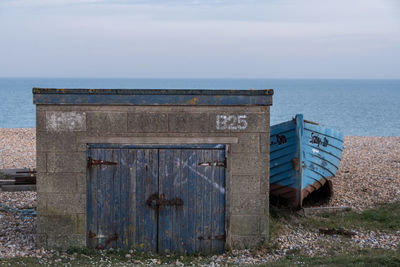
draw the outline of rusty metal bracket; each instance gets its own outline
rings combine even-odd
[[[295,171],[299,171],[300,167],[300,163],[299,158],[293,158],[291,159],[292,163],[292,166]]]
[[[96,160],[90,157],[88,157],[87,166],[89,168],[90,168],[94,165],[117,165],[117,163],[115,162],[99,160]]]
[[[182,199],[178,197],[171,199],[165,199],[165,195],[163,194],[159,195],[155,193],[148,198],[146,202],[149,207],[154,208],[158,208],[161,206],[183,206],[184,203]]]
[[[224,161],[220,161],[208,162],[199,162],[198,165],[201,166],[210,166],[221,167],[226,168],[226,158]]]
[[[101,245],[102,244],[98,244],[96,247],[96,249],[104,249],[112,242],[117,240],[118,238],[118,236],[115,232],[115,234],[109,236],[107,240]]]
[[[107,247],[110,243],[117,240],[118,239],[118,235],[119,234],[115,233],[111,235],[98,235],[95,233],[89,230],[88,235],[88,239],[106,239],[104,243],[103,244],[99,244],[94,248],[99,249],[103,249]]]
[[[91,239],[100,239],[109,238],[113,238],[118,234],[106,235],[98,235],[95,233],[89,230],[88,234],[88,238]]]
[[[36,170],[33,168],[29,168],[29,169],[21,171],[16,171],[16,174],[23,174],[27,173],[28,174],[32,177],[34,177],[36,174]]]
[[[89,230],[88,235],[88,239],[92,239],[96,237],[96,234],[93,232]]]

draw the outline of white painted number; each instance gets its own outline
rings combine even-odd
[[[246,129],[248,125],[247,120],[246,122],[247,116],[245,115],[239,115],[238,118],[238,129]]]
[[[216,128],[219,130],[227,130],[225,129],[234,130],[242,130],[246,129],[248,125],[247,120],[246,121],[247,117],[246,115],[217,115],[216,118]]]

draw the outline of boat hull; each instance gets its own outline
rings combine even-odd
[[[289,206],[301,208],[304,198],[314,191],[322,187],[330,178],[334,177],[339,167],[343,148],[343,133],[335,129],[304,120],[302,114],[296,116],[293,120],[271,126],[270,161],[270,194],[284,200]]]

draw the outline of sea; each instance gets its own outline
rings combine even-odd
[[[297,114],[303,114],[305,119],[329,126],[341,129],[347,136],[400,136],[400,80],[388,79],[117,79],[95,78],[0,78],[0,128],[24,128],[35,127],[35,107],[33,103],[32,87],[55,88],[90,88],[113,89],[249,89],[274,89],[273,102],[271,109],[271,125],[289,120]]]

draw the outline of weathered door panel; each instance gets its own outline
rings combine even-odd
[[[132,196],[131,192],[136,192],[136,171],[136,150],[120,149],[120,192],[121,192],[120,197],[119,208],[121,216],[120,221],[119,229],[120,237],[117,244],[119,248],[128,248],[133,247],[133,244],[136,244],[136,237],[135,233],[136,227],[136,216],[132,216],[131,208],[132,207],[135,211],[136,203],[136,199],[132,202]],[[133,224],[133,227],[129,226]]]
[[[94,248],[118,248],[129,249],[134,248],[140,251],[148,251],[166,253],[222,252],[224,248],[225,234],[225,170],[222,163],[225,159],[224,150],[216,149],[175,149],[99,148],[88,148],[88,157],[98,161],[93,165],[88,164],[87,193],[87,208],[88,246]]]
[[[159,170],[160,168],[159,177],[159,194],[161,197],[169,200],[178,197],[174,194],[175,190],[173,186],[175,177],[179,178],[179,173],[180,169],[179,165],[180,157],[176,154],[181,151],[167,150],[169,151],[160,151],[159,156]],[[183,216],[180,215],[182,207],[180,206],[169,206],[165,205],[159,207],[159,234],[158,241],[159,251],[162,253],[170,253],[173,244],[172,244],[174,237],[179,234],[173,231],[178,227],[173,223],[177,223],[169,217],[173,211],[177,216]],[[180,209],[176,211],[176,209]],[[174,164],[179,163],[176,165]]]
[[[94,164],[89,167],[88,188],[88,199],[87,203],[88,207],[88,216],[87,220],[88,224],[88,247],[104,249],[103,248],[117,247],[117,243],[118,235],[116,226],[119,221],[119,215],[115,210],[115,201],[118,197],[116,193],[117,189],[114,186],[114,182],[118,187],[119,183],[118,178],[119,174],[118,169],[118,165],[98,164]],[[105,162],[119,162],[119,152],[112,149],[105,150],[103,149],[91,149],[88,156],[95,160],[101,160]]]
[[[87,175],[87,234],[87,243],[88,247],[93,248],[98,245],[98,240],[94,238],[93,233],[97,233],[98,225],[98,217],[97,213],[98,197],[97,191],[98,185],[98,177],[102,171],[97,168],[93,168],[88,166]],[[97,158],[99,154],[99,149],[88,149],[88,159],[93,158]]]
[[[147,205],[146,202],[150,195],[158,191],[158,151],[154,149],[89,149],[89,157],[99,160],[110,162],[116,162],[116,165],[93,165],[89,168],[88,183],[88,246],[94,248],[135,248],[140,251],[151,251],[156,252],[157,248],[157,225],[156,212]]]
[[[226,235],[225,224],[225,216],[226,212],[225,208],[226,194],[226,174],[225,170],[227,162],[226,161],[225,151],[213,150],[214,157],[217,158],[225,163],[225,168],[221,168],[216,169],[215,182],[220,187],[213,187],[213,203],[219,203],[212,206],[213,210],[212,214],[213,216],[212,220],[213,222],[214,239],[212,239],[212,251],[224,252],[225,246]]]
[[[130,223],[133,228],[135,224],[136,236],[134,246],[138,251],[148,251],[157,252],[157,210],[150,206],[149,206],[147,202],[151,195],[158,193],[158,149],[138,149],[136,152],[136,165],[132,164],[132,175],[136,175],[130,179],[136,184],[136,189],[129,193],[131,197],[131,209],[128,211],[132,214],[136,214],[136,224]]]
[[[198,204],[199,207],[203,205],[203,214],[202,218],[203,226],[203,231],[202,235],[197,237],[200,244],[200,251],[208,253],[213,252],[221,252],[224,250],[225,238],[225,154],[223,150],[204,150],[202,154],[203,158],[199,161],[203,164],[198,166],[197,173],[197,181],[202,179],[202,185],[201,189],[203,197]],[[217,166],[204,166],[203,162],[217,163]]]
[[[180,198],[183,202],[183,206],[164,206],[160,208],[159,217],[159,252],[167,253],[171,252],[188,253],[205,252],[203,253],[216,252],[222,252],[224,248],[225,220],[225,169],[220,166],[207,166],[208,163],[223,162],[225,158],[223,150],[203,150],[199,149],[193,150],[188,149],[182,150],[173,149],[169,150],[164,149],[160,149],[159,156],[160,175],[159,178],[159,193],[169,199],[173,199]]]

